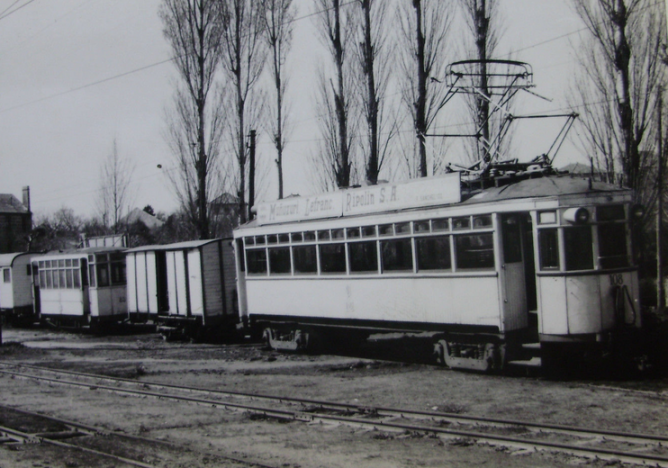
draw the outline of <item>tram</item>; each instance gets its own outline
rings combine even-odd
[[[641,329],[638,274],[633,262],[631,235],[634,211],[632,190],[556,172],[548,166],[526,164],[511,177],[477,185],[464,183],[460,172],[407,182],[341,190],[312,197],[296,197],[258,205],[256,219],[234,230],[240,313],[244,321],[260,331],[272,349],[308,349],[326,342],[361,339],[374,332],[430,333],[438,360],[449,367],[484,371],[504,369],[513,364],[546,367],[562,359],[583,360],[606,357],[624,347],[619,343]]]
[[[127,319],[125,259],[124,248],[114,247],[95,247],[66,252],[51,253],[32,257],[33,291],[33,302],[36,315],[40,321],[54,325],[63,325],[70,324],[95,326],[103,322],[117,322]]]

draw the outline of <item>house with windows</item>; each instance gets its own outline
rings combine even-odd
[[[32,213],[30,209],[30,196],[29,187],[23,187],[23,202],[19,201],[13,194],[6,194],[0,193],[0,254],[5,253],[19,252],[27,250],[28,236],[32,228]]]

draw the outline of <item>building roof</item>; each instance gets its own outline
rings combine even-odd
[[[25,214],[29,213],[28,209],[12,194],[0,194],[0,213],[20,213]]]
[[[150,229],[157,228],[163,226],[165,222],[139,208],[135,208],[127,214],[122,223],[128,224],[132,224],[140,220],[144,225]]]

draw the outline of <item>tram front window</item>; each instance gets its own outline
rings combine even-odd
[[[297,246],[293,247],[293,261],[295,273],[317,273],[316,249],[315,245],[308,245],[304,246]]]
[[[589,270],[593,269],[592,233],[591,226],[576,226],[564,228],[564,247],[565,253],[566,271],[583,270]]]
[[[383,271],[400,271],[413,270],[411,239],[397,239],[399,240],[382,241],[381,244],[382,255]]]
[[[267,272],[266,251],[265,249],[252,249],[246,251],[247,270],[249,274],[264,274]]]
[[[417,252],[418,270],[451,270],[450,240],[448,236],[441,237],[421,238],[416,239],[417,247]]]
[[[559,269],[559,257],[558,236],[558,232],[556,228],[552,229],[543,229],[539,230],[540,267],[542,270]]]
[[[602,224],[597,226],[598,240],[599,244],[600,266],[604,269],[629,267],[627,251],[627,237],[625,224],[616,223],[614,224]]]
[[[287,246],[286,248],[277,248],[269,249],[269,255],[270,273],[275,274],[283,274],[290,273],[291,269],[290,256],[290,250]]]

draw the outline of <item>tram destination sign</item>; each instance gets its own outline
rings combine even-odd
[[[461,202],[460,173],[452,173],[444,176],[413,180],[401,183],[385,184],[349,189],[307,197],[296,197],[258,204],[257,209],[257,220],[259,225],[356,215],[378,213],[388,211],[455,203]]]

